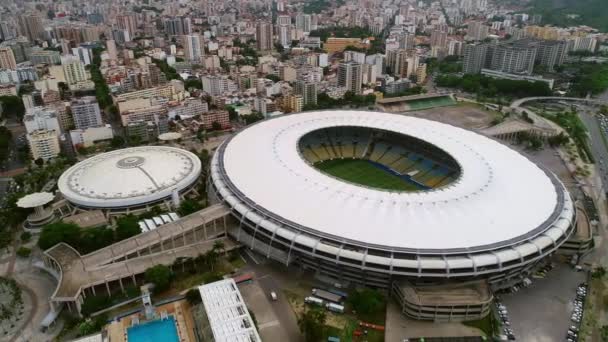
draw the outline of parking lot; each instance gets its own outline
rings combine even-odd
[[[537,342],[566,341],[567,329],[572,325],[571,316],[574,309],[574,301],[578,285],[586,280],[586,272],[576,272],[568,265],[564,263],[555,263],[555,268],[547,273],[546,277],[541,279],[533,279],[533,284],[520,290],[514,294],[502,294],[501,300],[508,310],[511,327],[518,341]]]

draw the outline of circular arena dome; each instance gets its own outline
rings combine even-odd
[[[448,278],[487,276],[497,283],[516,271],[522,271],[558,248],[572,233],[575,221],[573,203],[566,189],[556,176],[507,146],[479,134],[452,126],[419,118],[376,112],[350,111],[323,111],[281,116],[258,123],[245,129],[223,144],[213,156],[211,168],[212,183],[218,198],[230,207],[240,226],[231,234],[244,244],[284,263],[296,262],[326,273],[343,273],[349,269],[353,279],[384,287],[392,276]]]
[[[176,190],[180,193],[188,189],[196,183],[201,173],[201,164],[199,158],[191,152],[177,148],[161,146],[143,146],[123,149],[101,154],[77,163],[62,174],[58,182],[58,187],[63,197],[76,206],[87,208],[114,209],[138,207],[162,201],[171,197],[172,193]]]

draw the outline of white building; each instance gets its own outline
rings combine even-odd
[[[27,133],[31,133],[40,130],[44,130],[55,131],[58,136],[61,132],[60,125],[57,112],[55,110],[44,107],[34,107],[29,110],[25,113],[23,120]]]
[[[60,152],[59,138],[57,132],[53,130],[38,130],[27,134],[27,138],[29,145],[31,154],[34,161],[40,158],[46,161],[53,158],[57,157]]]
[[[251,316],[244,300],[234,280],[232,279],[227,279],[199,286],[199,290],[205,311],[205,320],[201,323],[204,340],[227,341],[238,341],[261,342],[261,339],[256,329]]]
[[[67,55],[61,57],[61,62],[68,85],[72,85],[77,83],[86,81],[87,77],[85,69],[83,64],[78,57]]]
[[[77,129],[86,129],[90,127],[98,127],[103,125],[100,109],[95,97],[91,96],[87,96],[72,101],[70,105],[75,127]]]
[[[92,146],[95,142],[105,140],[109,140],[113,138],[113,131],[111,125],[107,124],[107,125],[99,127],[91,127],[84,129],[78,129],[70,131],[70,136],[74,147],[81,146],[88,147]]]

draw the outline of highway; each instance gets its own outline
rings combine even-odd
[[[583,109],[579,110],[579,116],[586,127],[589,135],[588,139],[590,148],[595,159],[595,164],[598,169],[602,179],[602,184],[608,184],[608,148],[604,142],[604,138],[607,138],[602,131],[596,117],[592,113],[588,108]]]

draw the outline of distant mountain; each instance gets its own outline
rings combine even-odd
[[[530,3],[532,13],[543,15],[543,23],[559,26],[586,25],[593,27],[603,32],[608,32],[608,2],[605,0],[532,0]]]

